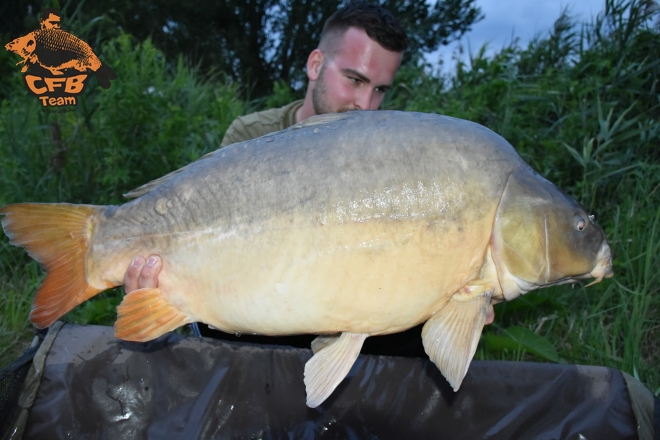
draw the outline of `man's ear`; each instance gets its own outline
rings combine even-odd
[[[308,58],[306,66],[307,68],[307,76],[310,81],[315,81],[318,79],[324,60],[324,55],[322,51],[317,48],[311,52]]]

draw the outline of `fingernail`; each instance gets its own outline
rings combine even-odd
[[[143,265],[144,263],[144,258],[140,256],[136,257],[132,260],[131,265],[134,267],[139,267]]]
[[[152,258],[151,256],[147,262],[147,266],[153,267],[157,262],[157,258],[152,256]]]

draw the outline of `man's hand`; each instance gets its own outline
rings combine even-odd
[[[162,261],[160,257],[156,255],[152,255],[146,260],[141,256],[137,256],[133,259],[124,275],[124,279],[123,281],[126,294],[138,289],[145,288],[153,288],[158,287],[158,276],[162,268]]]

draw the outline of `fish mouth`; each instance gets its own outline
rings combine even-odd
[[[611,278],[614,274],[612,266],[612,256],[610,246],[604,241],[598,254],[597,259],[598,262],[595,267],[589,275],[596,279],[590,283],[585,287],[587,287],[600,282],[604,278]]]
[[[586,287],[599,283],[604,278],[611,278],[614,274],[612,266],[612,259],[611,250],[607,242],[603,242],[596,258],[597,262],[593,270],[586,274],[559,279],[552,282],[543,282],[537,283],[526,281],[512,275],[511,276],[523,295],[529,291],[544,287],[548,287],[572,283],[591,278],[595,278],[593,281],[585,286]]]

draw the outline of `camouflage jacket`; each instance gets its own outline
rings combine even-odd
[[[221,145],[223,147],[227,145],[252,139],[277,131],[287,128],[295,123],[296,111],[303,105],[303,100],[298,100],[280,108],[276,108],[254,113],[236,118],[227,130],[223,138]]]

